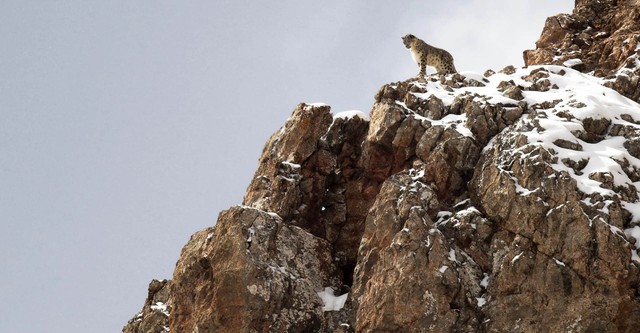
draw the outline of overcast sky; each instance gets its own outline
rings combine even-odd
[[[240,203],[266,139],[282,125],[298,102],[326,102],[337,112],[356,109],[368,112],[380,85],[417,75],[418,69],[399,38],[411,32],[431,44],[451,51],[458,71],[484,72],[488,68],[499,70],[508,65],[523,66],[522,50],[533,48],[547,16],[572,10],[573,0],[359,1],[104,1],[70,0],[49,1],[5,0],[0,3],[0,215],[0,332],[117,333],[143,305],[151,278],[170,278],[180,251],[193,232],[214,224],[219,211]]]

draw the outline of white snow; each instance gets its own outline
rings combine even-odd
[[[267,212],[268,215],[273,218],[277,219],[281,219],[281,218],[277,213],[273,212]]]
[[[624,233],[628,241],[632,243],[633,249],[631,250],[632,260],[636,262],[640,263],[640,256],[638,255],[638,251],[640,248],[640,226],[636,225],[632,227],[625,229]],[[640,211],[640,204],[636,203],[630,204],[632,203],[626,203],[623,207],[631,212],[634,217],[634,219],[640,216],[639,209]]]
[[[446,222],[450,219],[453,214],[452,212],[448,211],[441,211],[437,213],[437,218],[436,225],[439,225]]]
[[[598,78],[569,68],[581,64],[581,59],[573,58],[564,62],[564,66],[547,65],[516,69],[514,74],[497,73],[486,77],[480,74],[469,72],[460,72],[466,79],[483,83],[477,87],[467,86],[454,89],[437,81],[414,82],[425,93],[411,93],[417,98],[427,100],[432,97],[438,98],[446,106],[450,106],[459,98],[471,98],[482,106],[490,106],[500,103],[504,105],[527,105],[525,114],[514,122],[510,128],[514,137],[523,135],[527,141],[525,146],[513,149],[512,154],[518,154],[522,160],[530,158],[532,162],[538,162],[531,152],[547,151],[553,158],[545,160],[554,171],[548,176],[561,178],[567,175],[574,181],[585,205],[590,206],[608,216],[610,206],[618,203],[631,214],[633,226],[623,231],[610,225],[611,232],[617,235],[623,233],[633,243],[632,258],[640,263],[640,226],[634,226],[640,223],[640,201],[628,195],[623,199],[619,188],[631,189],[640,194],[640,181],[633,182],[630,175],[640,169],[640,160],[630,154],[624,145],[629,143],[622,135],[612,136],[606,131],[602,137],[583,141],[587,120],[605,119],[610,129],[615,126],[627,133],[627,137],[640,136],[640,105],[604,85],[609,79]],[[467,127],[467,114],[449,114],[439,119],[431,119],[420,115],[407,107],[405,103],[396,101],[410,116],[420,121],[429,122],[431,126],[440,126],[453,129],[464,136],[473,137],[473,133]],[[522,92],[524,98],[521,102],[505,96],[497,86],[506,81],[524,88]],[[527,90],[533,83],[524,79],[535,71],[542,72],[535,85],[548,81],[548,91]],[[543,189],[524,187],[512,176],[517,192],[522,196],[538,196]],[[455,213],[442,211],[437,214],[436,225],[447,224]],[[608,223],[601,217],[589,215],[589,226],[595,221]],[[628,57],[640,67],[640,54],[636,53]],[[484,153],[494,145],[495,138],[483,149]],[[630,68],[621,68],[616,74],[624,75]],[[549,211],[564,209],[561,202]],[[448,256],[451,261],[455,261],[455,251]],[[512,258],[513,263],[521,257],[521,253]],[[554,258],[556,264],[563,266],[563,262]],[[640,52],[640,42],[635,49]]]
[[[446,272],[446,271],[449,267],[445,265],[444,265],[440,267],[438,271],[442,274],[445,272]]]
[[[312,103],[306,103],[306,105],[316,107],[320,107],[329,106],[328,104],[321,102],[316,102]]]
[[[564,266],[566,266],[565,263],[559,260],[554,257],[553,259],[558,266],[566,267]]]
[[[249,228],[248,229],[248,235],[246,241],[247,243],[251,243],[253,238],[255,234],[255,230],[253,226]]]
[[[284,161],[280,164],[286,165],[295,170],[296,169],[300,169],[301,167],[301,165],[293,162],[288,161]]]
[[[570,67],[570,68],[583,63],[581,59],[577,58],[573,58],[568,60],[563,63],[563,66]]]
[[[633,217],[633,222],[637,222],[640,221],[640,202],[622,202],[622,207],[628,211],[630,212]],[[634,183],[634,185],[637,189],[640,184]]]
[[[478,307],[481,307],[486,304],[486,299],[483,297],[479,297],[481,298],[476,298]]]
[[[452,127],[461,134],[469,137],[473,137],[472,133],[464,124],[467,119],[467,115],[460,115],[450,114],[439,120],[432,120],[431,123],[434,126],[442,126],[445,128]]]
[[[457,262],[455,250],[454,249],[450,249],[448,258],[450,261]]]
[[[600,142],[590,143],[579,139],[575,134],[584,130],[581,122],[587,118],[598,119],[604,118],[610,120],[612,125],[618,125],[640,131],[640,125],[623,120],[623,115],[635,115],[640,111],[640,105],[622,96],[615,91],[601,85],[603,80],[569,69],[557,66],[544,66],[551,72],[549,79],[551,83],[557,85],[559,89],[551,89],[546,92],[524,92],[525,99],[529,105],[538,104],[542,102],[559,101],[552,109],[539,109],[535,119],[522,118],[516,125],[528,139],[529,145],[540,146],[557,157],[558,162],[551,165],[558,172],[565,171],[575,180],[578,190],[588,195],[598,194],[604,197],[605,207],[600,209],[604,213],[608,213],[608,205],[614,201],[608,199],[617,196],[615,191],[603,187],[594,177],[599,174],[604,178],[609,178],[614,186],[628,186],[639,187],[626,174],[620,163],[626,160],[632,168],[640,169],[640,160],[632,156],[624,146],[625,138],[621,136],[605,136]],[[623,202],[622,206],[633,214],[635,221],[640,221],[640,205],[635,202]],[[585,167],[580,170],[575,170],[564,164],[562,160],[575,162],[586,161]],[[555,145],[560,140],[576,144],[581,150],[568,149]],[[564,70],[566,75],[554,74]],[[592,205],[599,202],[583,201]],[[532,132],[524,129],[534,127]],[[567,113],[572,116],[567,118]]]
[[[167,316],[169,316],[169,314],[166,303],[161,302],[155,302],[157,303],[150,306],[151,310],[158,311],[159,311],[166,315]]]
[[[638,255],[638,251],[636,250],[631,250],[632,257],[632,261],[634,261],[640,263],[640,256]]]
[[[321,298],[324,305],[322,310],[326,312],[329,311],[337,311],[341,310],[344,306],[348,296],[348,293],[338,296],[334,296],[334,289],[330,287],[325,287],[323,291],[316,294]]]
[[[348,110],[350,111],[346,111],[340,112],[334,115],[333,116],[334,120],[339,118],[344,119],[351,119],[355,117],[357,117],[363,120],[368,121],[370,120],[369,116],[365,113],[363,111],[357,110]]]
[[[628,238],[632,236],[635,241],[635,243],[633,243],[636,249],[640,248],[640,226],[635,226],[633,227],[625,230],[624,233]]]
[[[473,206],[471,206],[467,208],[456,212],[456,216],[460,216],[461,217],[466,216],[472,214],[481,214],[479,210]]]
[[[512,258],[511,262],[514,263],[522,256],[524,252],[522,252]]]
[[[483,273],[484,275],[484,276],[480,283],[480,286],[486,289],[488,287],[489,283],[489,275],[487,273]]]

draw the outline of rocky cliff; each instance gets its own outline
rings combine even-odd
[[[639,82],[640,72],[639,59],[637,51],[640,40],[640,0],[576,0],[573,14],[560,14],[547,19],[542,33],[536,44],[536,50],[528,50],[524,52],[525,65],[546,64],[553,64],[564,65],[600,77],[607,77],[605,85],[638,102],[640,101],[640,86]]]
[[[576,1],[575,13],[549,18],[535,50],[524,53],[528,68],[435,76],[384,85],[377,93],[369,116],[358,112],[332,114],[329,105],[299,104],[283,127],[269,139],[260,158],[258,168],[242,204],[221,213],[215,226],[194,234],[183,249],[171,281],[152,281],[143,310],[129,321],[123,332],[638,332],[640,316],[640,256],[640,107],[637,96],[640,67],[640,30],[637,26],[638,3],[627,1]]]

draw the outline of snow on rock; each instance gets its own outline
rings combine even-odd
[[[488,287],[489,283],[489,275],[487,273],[483,273],[483,278],[480,283],[480,285],[481,287],[486,289]]]
[[[594,309],[592,299],[602,303],[594,312],[620,305],[634,308],[635,278],[640,246],[640,106],[603,85],[608,82],[561,66],[534,66],[524,69],[508,68],[498,73],[481,74],[466,72],[443,76],[436,75],[384,86],[377,95],[370,117],[358,110],[331,114],[327,105],[305,104],[298,107],[283,129],[270,139],[243,204],[223,213],[215,228],[195,236],[187,245],[176,269],[172,310],[232,318],[236,310],[211,306],[222,287],[228,295],[235,295],[238,287],[268,302],[268,312],[284,318],[294,310],[302,315],[272,322],[281,331],[302,325],[304,316],[321,323],[324,311],[337,323],[353,315],[355,330],[374,326],[380,331],[393,331],[399,323],[429,321],[436,331],[474,331],[474,327],[457,327],[461,313],[472,323],[487,319],[485,330],[508,331],[511,319],[527,314],[523,322],[546,324],[546,331],[564,331],[567,314],[558,317],[555,309],[572,308],[574,313],[583,314]],[[221,268],[229,262],[251,269],[248,284],[222,286],[210,280],[238,281],[236,276]],[[328,285],[340,285],[338,270],[352,269],[351,294],[337,295]],[[532,295],[552,295],[562,290],[560,297],[548,297],[550,306],[531,303]],[[189,291],[202,285],[207,295],[194,304]],[[301,300],[295,309],[284,308],[276,299]],[[166,307],[154,299],[147,309],[162,315]],[[191,331],[193,319],[176,324],[179,331]],[[257,322],[264,316],[249,312],[243,316]],[[451,289],[467,299],[452,299]],[[420,311],[396,311],[399,305]],[[339,226],[360,225],[359,231]],[[611,315],[596,323],[613,322]],[[224,235],[230,242],[213,242]],[[202,253],[212,255],[202,261]]]
[[[348,297],[348,293],[338,296],[334,296],[334,289],[330,287],[325,287],[322,292],[318,292],[318,296],[321,298],[324,305],[322,310],[326,312],[329,311],[340,311],[344,306]]]
[[[482,307],[484,300],[491,300],[491,309],[508,310],[508,305],[494,295],[509,295],[515,290],[563,290],[577,294],[582,286],[579,277],[589,276],[593,262],[615,263],[631,272],[632,261],[639,260],[634,233],[640,233],[640,207],[638,196],[640,175],[640,108],[638,104],[604,85],[606,81],[563,66],[545,65],[519,69],[511,67],[497,73],[489,71],[484,75],[467,72],[444,76],[434,75],[383,86],[377,94],[364,147],[368,156],[384,156],[386,164],[364,164],[365,170],[383,180],[386,170],[404,170],[413,181],[419,181],[437,193],[439,203],[424,221],[428,232],[423,242],[429,249],[442,246],[429,272],[445,280],[475,265],[467,258],[472,257],[479,266],[474,277],[463,282],[463,287]],[[395,257],[370,265],[386,267],[390,271],[402,271],[402,268],[389,269],[409,243],[389,242]],[[380,239],[408,239],[401,223]],[[402,183],[398,196],[387,198],[400,208],[399,199],[412,193],[411,184]],[[555,273],[566,275],[572,285],[546,281],[542,277]],[[378,268],[375,286],[361,283],[370,290],[384,288],[384,269]],[[380,314],[378,302],[367,299],[363,307]],[[533,271],[538,275],[517,280],[524,267]],[[515,239],[501,236],[497,230],[520,236]],[[375,233],[386,220],[378,216]],[[411,236],[418,235],[420,229],[411,226]],[[363,248],[384,252],[374,244]],[[376,243],[369,234],[362,242]],[[354,300],[363,293],[354,287]],[[410,205],[401,211],[415,212]],[[566,63],[578,68],[578,61]],[[587,309],[592,305],[585,303],[579,307]],[[366,262],[357,267],[368,267]]]
[[[150,306],[151,310],[159,311],[166,315],[167,316],[169,316],[169,314],[166,303],[161,302],[156,302],[156,303]]]
[[[340,118],[343,119],[351,119],[355,117],[357,117],[366,121],[369,121],[370,119],[368,115],[362,111],[356,110],[352,110],[348,111],[344,111],[333,115],[333,118],[336,119]]]
[[[307,105],[313,107],[325,107],[329,106],[328,104],[321,102],[316,102],[312,103],[304,103]]]
[[[453,262],[458,262],[457,257],[456,259],[456,254],[454,249],[450,249],[448,257],[449,260]]]
[[[574,67],[583,63],[581,59],[577,58],[573,58],[573,59],[566,60],[563,64],[563,66],[571,68]]]
[[[595,179],[594,175],[601,173],[606,174],[613,186],[635,186],[623,168],[622,164],[627,164],[634,170],[640,167],[640,160],[630,154],[624,146],[626,141],[624,137],[603,135],[599,138],[588,138],[584,121],[602,121],[604,127],[616,126],[627,127],[634,131],[640,129],[633,121],[632,115],[640,110],[637,104],[623,97],[616,92],[600,85],[598,80],[575,71],[557,68],[551,68],[557,71],[564,70],[568,72],[563,76],[551,73],[552,83],[560,87],[552,93],[546,93],[544,97],[536,94],[526,97],[529,103],[539,105],[550,100],[559,102],[552,108],[540,109],[535,119],[524,119],[517,126],[522,129],[532,127],[531,131],[521,131],[527,136],[529,144],[543,147],[558,157],[558,163],[554,164],[555,170],[568,172],[577,182],[578,189],[586,194],[598,193],[602,195],[613,195],[615,191],[601,186],[602,182]]]
[[[524,252],[522,252],[512,258],[511,262],[514,263],[519,260],[521,256],[522,256]]]
[[[555,258],[553,258],[553,259],[558,266],[560,266],[565,267],[566,265],[565,263]]]
[[[512,149],[511,154],[527,159],[533,151],[544,151],[549,154],[550,165],[556,174],[551,177],[563,177],[567,175],[573,179],[585,205],[605,215],[609,214],[610,205],[619,205],[630,214],[634,224],[640,224],[640,201],[638,195],[640,188],[640,141],[640,105],[605,86],[606,80],[582,73],[564,66],[546,65],[518,69],[514,68],[485,76],[476,73],[464,72],[452,76],[448,81],[432,76],[425,80],[412,82],[409,95],[415,97],[395,102],[407,114],[429,127],[439,127],[457,132],[461,137],[469,137],[481,142],[494,138],[498,131],[509,129],[508,139],[502,136],[501,140],[517,140],[523,136],[527,142]],[[538,195],[541,188],[522,185],[512,176],[518,193],[522,196]],[[451,213],[442,211],[437,217],[438,224],[447,223]],[[576,66],[580,59],[566,60],[566,66]],[[483,147],[485,151],[494,146],[491,141]]]

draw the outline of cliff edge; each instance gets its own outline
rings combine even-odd
[[[299,104],[283,127],[268,140],[243,203],[221,213],[215,226],[195,233],[182,250],[171,281],[152,281],[144,308],[123,328],[125,333],[166,332],[637,332],[640,315],[640,256],[640,106],[637,99],[640,64],[640,30],[635,24],[611,23],[638,17],[639,4],[631,1],[576,1],[575,13],[549,18],[536,50],[524,53],[528,68],[507,67],[499,72],[473,73],[467,72],[385,84],[377,93],[370,114],[354,112],[332,114],[327,104]],[[595,58],[596,41],[581,49],[574,36],[583,31],[594,38],[606,31],[613,56]]]

